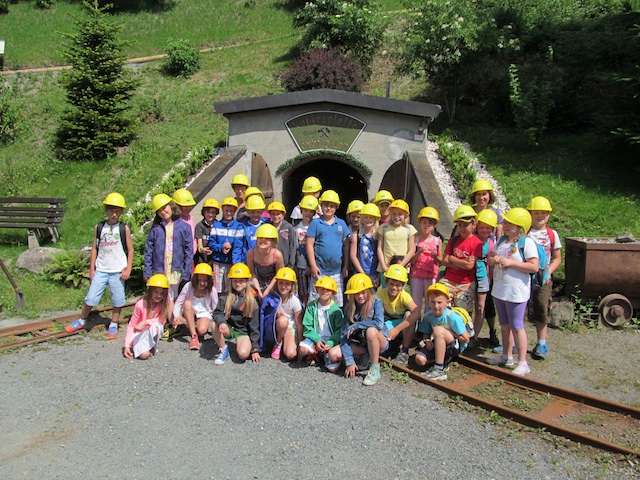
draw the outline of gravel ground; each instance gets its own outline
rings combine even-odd
[[[0,395],[0,478],[26,478],[240,478],[455,478],[480,479],[516,477],[525,479],[592,478],[638,478],[640,472],[621,463],[594,462],[595,452],[531,432],[485,423],[481,413],[450,401],[434,388],[397,382],[390,371],[373,387],[310,367],[265,358],[259,364],[227,362],[223,367],[212,364],[215,346],[208,337],[199,353],[187,351],[187,344],[179,340],[162,345],[160,353],[148,361],[130,361],[121,356],[122,338],[107,342],[103,331],[30,348],[0,356],[3,389]],[[630,372],[608,367],[616,355],[594,358],[594,344],[631,354],[639,339],[637,331],[570,334],[551,331],[552,358],[532,366],[532,376],[610,397],[638,401],[637,352]],[[603,389],[588,376],[598,367],[625,375]]]

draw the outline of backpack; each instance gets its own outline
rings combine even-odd
[[[462,307],[452,307],[447,313],[447,319],[449,324],[449,328],[451,328],[450,312],[452,311],[458,314],[462,318],[470,338],[472,338],[475,334],[474,325],[471,319],[470,315],[467,310]]]
[[[119,221],[119,231],[121,243],[124,251],[125,256],[128,256],[128,249],[126,241],[126,223]],[[107,222],[107,220],[100,222],[96,225],[96,255],[99,250],[100,239],[103,228]]]
[[[517,244],[520,254],[524,261],[526,261],[524,251],[526,239],[530,238],[536,246],[539,260],[539,268],[537,272],[531,274],[532,283],[534,287],[541,287],[549,278],[549,261],[544,247],[527,235],[523,235],[518,241]],[[506,240],[506,236],[504,235],[498,240],[497,245],[501,244]],[[550,237],[553,243],[553,233]]]

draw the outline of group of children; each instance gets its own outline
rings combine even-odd
[[[147,239],[143,272],[148,292],[136,304],[125,335],[124,357],[146,359],[157,352],[160,340],[175,334],[175,329],[183,324],[190,335],[189,348],[199,350],[201,338],[210,333],[219,350],[213,362],[222,365],[230,356],[227,341],[235,340],[238,358],[258,362],[264,353],[276,359],[320,362],[333,373],[344,364],[347,379],[360,370],[368,370],[362,383],[373,386],[380,377],[379,357],[393,345],[396,363],[408,365],[410,348],[418,332],[425,337],[414,358],[419,367],[435,362],[425,373],[426,377],[444,381],[449,362],[476,340],[485,318],[490,326],[489,341],[500,351],[495,322],[498,316],[504,348],[488,363],[515,367],[513,373],[523,375],[529,372],[524,317],[532,291],[538,339],[533,358],[546,358],[546,327],[551,299],[551,276],[532,289],[532,274],[539,272],[539,244],[550,260],[547,270],[552,273],[561,263],[559,235],[546,226],[552,206],[543,196],[532,199],[527,209],[514,208],[502,215],[491,206],[494,200],[492,184],[482,179],[473,183],[470,206],[462,205],[454,214],[455,227],[445,249],[437,228],[440,213],[428,205],[417,216],[420,232],[411,224],[408,203],[381,189],[370,204],[355,199],[347,206],[347,222],[334,215],[341,202],[337,191],[323,190],[319,179],[311,176],[304,181],[301,200],[287,222],[285,206],[279,202],[265,203],[263,194],[242,175],[236,175],[231,183],[236,197],[204,200],[201,221],[196,225],[191,211],[196,202],[186,189],[177,190],[172,196],[157,194],[150,203],[155,216]],[[103,202],[107,219],[95,226],[90,269],[91,284],[80,318],[69,325],[67,331],[80,330],[108,284],[114,309],[108,337],[117,338],[119,317],[124,301],[124,283],[132,271],[133,251],[130,229],[119,220],[126,206],[122,194],[110,193]],[[519,356],[515,365],[513,351]]]

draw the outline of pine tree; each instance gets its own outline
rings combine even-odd
[[[121,27],[105,21],[105,10],[110,7],[100,7],[97,0],[83,2],[88,11],[88,18],[74,20],[79,32],[65,35],[69,40],[64,56],[72,68],[64,73],[61,80],[66,92],[68,105],[62,117],[56,136],[56,148],[58,156],[62,159],[99,161],[105,159],[116,151],[117,147],[126,146],[135,136],[135,124],[130,112],[128,102],[139,83],[124,66],[126,58],[122,52],[123,42],[118,41],[117,35]]]

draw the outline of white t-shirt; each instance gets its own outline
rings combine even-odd
[[[302,311],[302,304],[300,300],[297,296],[293,295],[285,302],[281,302],[281,303],[279,308],[288,319],[289,327],[296,327],[295,314]]]
[[[96,270],[107,273],[116,273],[121,272],[128,266],[128,259],[124,252],[120,235],[120,224],[119,222],[114,225],[110,225],[105,223],[100,233],[100,238],[97,240],[99,247],[95,265]]]
[[[492,294],[496,299],[516,303],[521,303],[526,302],[530,299],[531,279],[530,273],[513,267],[502,267],[498,264],[492,268],[493,276],[493,281]],[[522,257],[516,242],[512,243],[505,242],[497,242],[493,250],[498,256],[510,259],[520,263],[525,261]],[[538,258],[537,247],[532,239],[527,237],[525,240],[524,251],[525,258]],[[512,245],[515,246],[512,250]]]
[[[319,333],[321,337],[323,342],[328,341],[331,336],[331,332],[329,326],[329,322],[327,318],[327,313],[331,306],[331,303],[325,306],[318,303],[318,323]]]
[[[551,245],[551,240],[546,228],[539,230],[531,229],[528,234],[533,240],[544,248],[547,255],[548,262],[552,262],[551,261],[552,250],[562,249],[562,245],[558,234],[556,230],[552,230],[554,235],[554,239],[553,248]]]

